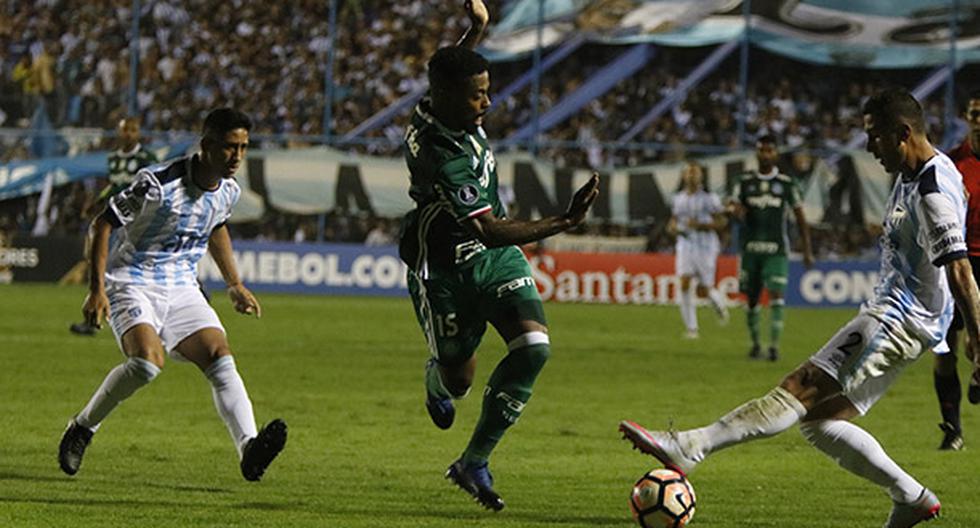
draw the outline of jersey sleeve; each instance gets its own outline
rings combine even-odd
[[[938,185],[934,170],[920,176],[919,190],[920,200],[918,206],[920,218],[920,237],[924,239],[924,245],[928,256],[933,265],[940,267],[954,260],[966,257],[967,251],[960,211],[966,206],[962,204],[957,205],[957,197],[949,190],[943,189]]]
[[[791,209],[801,206],[803,202],[801,189],[796,179],[791,177],[790,180],[787,191],[787,202]]]
[[[221,226],[227,223],[231,217],[234,207],[239,201],[242,191],[240,187],[234,179],[226,180],[227,184],[231,186],[228,196],[228,202],[221,212],[216,228]]]
[[[159,203],[162,195],[162,189],[157,179],[151,172],[142,170],[137,173],[136,180],[127,188],[109,198],[107,210],[111,224],[116,227],[128,225],[145,212],[148,207]]]
[[[434,183],[437,191],[447,204],[450,211],[459,222],[482,215],[492,210],[492,204],[486,188],[479,184],[479,178],[474,169],[472,160],[469,156],[463,155],[451,159],[442,164],[439,169]]]
[[[680,204],[679,193],[674,195],[671,199],[671,210],[674,217],[678,217],[680,210]]]

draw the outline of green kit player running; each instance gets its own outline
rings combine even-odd
[[[747,298],[747,323],[752,343],[749,358],[758,359],[762,357],[759,330],[760,309],[759,302],[763,287],[768,291],[770,299],[770,344],[767,357],[774,362],[779,356],[779,342],[783,328],[784,291],[787,284],[788,268],[788,241],[786,209],[792,208],[800,231],[805,266],[809,268],[813,262],[809,231],[802,207],[802,201],[798,187],[792,178],[779,172],[777,167],[778,153],[774,139],[768,135],[757,140],[756,153],[759,168],[758,172],[744,175],[734,193],[729,211],[742,222],[739,280],[740,290]]]
[[[456,417],[452,399],[466,396],[473,381],[476,364],[475,353],[489,321],[507,344],[508,352],[491,375],[485,389],[481,415],[466,449],[447,471],[446,477],[488,509],[501,510],[505,505],[495,490],[488,466],[489,456],[508,428],[518,420],[532,393],[532,387],[549,355],[549,340],[542,304],[527,261],[518,246],[567,230],[581,222],[599,193],[597,174],[576,192],[566,214],[527,222],[507,219],[496,190],[498,185],[494,158],[481,124],[490,104],[488,62],[472,49],[489,18],[481,0],[466,3],[473,25],[458,45],[439,49],[428,62],[429,94],[416,107],[405,137],[406,161],[411,174],[410,194],[417,207],[403,219],[399,253],[409,268],[409,289],[419,321],[432,355],[425,369],[426,407],[437,428],[448,429]]]

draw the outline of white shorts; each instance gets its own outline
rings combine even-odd
[[[882,397],[904,368],[919,358],[925,349],[922,342],[902,328],[885,324],[870,315],[860,314],[848,323],[828,341],[824,347],[810,358],[811,362],[839,382],[843,389],[843,394],[863,416]]]
[[[710,288],[715,285],[716,265],[719,252],[699,250],[694,248],[684,247],[678,247],[676,251],[675,266],[675,272],[677,276],[689,276],[696,277],[701,284]]]
[[[187,360],[174,350],[180,342],[197,331],[206,328],[216,328],[225,331],[217,315],[197,286],[156,286],[109,283],[106,291],[110,304],[110,314],[109,321],[121,350],[122,346],[121,340],[126,331],[138,324],[149,324],[160,337],[169,356],[178,360]]]

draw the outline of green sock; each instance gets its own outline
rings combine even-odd
[[[514,349],[499,363],[489,380],[485,391],[481,415],[468,445],[462,456],[465,465],[469,466],[481,464],[487,461],[492,451],[503,436],[507,428],[516,423],[531,396],[533,384],[549,356],[549,345],[545,334],[541,333],[544,338],[543,342]]]
[[[452,398],[452,396],[442,381],[438,365],[434,360],[430,360],[426,365],[425,374],[425,383],[428,394],[440,399]]]
[[[753,346],[759,346],[760,342],[759,332],[760,308],[759,304],[754,306],[750,306],[747,310],[747,323],[750,336]]]
[[[770,323],[771,339],[770,343],[771,347],[778,348],[784,325],[783,318],[783,310],[785,301],[781,299],[771,301],[770,306]]]

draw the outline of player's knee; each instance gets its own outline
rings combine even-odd
[[[796,398],[805,408],[810,409],[833,396],[840,393],[841,389],[839,383],[815,365],[808,361],[785,377],[780,386]]]
[[[534,372],[540,371],[550,356],[550,340],[548,334],[542,331],[532,331],[521,335],[508,343],[508,349],[511,355],[519,355],[522,362],[525,362],[529,371]]]
[[[162,362],[157,364],[141,357],[131,357],[126,362],[124,367],[126,371],[130,376],[141,380],[145,383],[152,381],[160,372]]]
[[[150,363],[159,369],[164,366],[165,358],[164,352],[161,348],[150,347],[146,348],[141,348],[133,352],[130,356],[133,359],[139,359]]]

